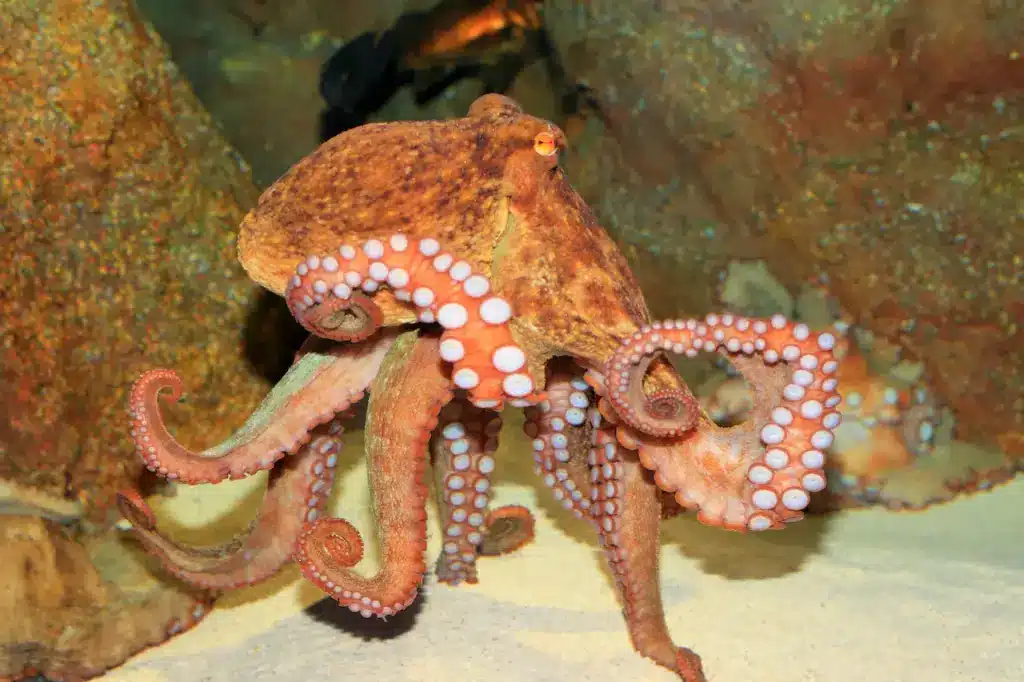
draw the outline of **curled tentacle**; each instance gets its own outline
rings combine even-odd
[[[481,544],[478,549],[478,555],[492,557],[511,553],[521,548],[533,540],[535,529],[535,519],[531,513],[526,507],[519,505],[506,505],[489,511],[485,521],[486,530]]]
[[[638,332],[631,338],[625,340],[616,355],[623,362],[628,362],[631,366],[628,372],[609,373],[609,378],[616,381],[615,389],[609,395],[609,399],[623,420],[636,429],[650,436],[661,437],[678,436],[693,428],[697,423],[699,412],[699,402],[688,389],[662,389],[647,395],[644,389],[644,379],[651,363],[655,359],[654,352],[661,349],[657,340],[639,344],[643,339],[642,333]]]
[[[191,451],[179,443],[169,432],[163,422],[158,401],[161,392],[168,388],[171,401],[181,396],[181,381],[173,371],[161,369],[146,372],[135,384],[131,392],[129,410],[132,423],[132,435],[138,452],[148,469],[165,478],[190,483],[216,482],[244,477],[260,470],[269,469],[285,455],[292,453],[309,440],[310,432],[360,400],[394,340],[393,334],[357,345],[341,346],[314,339],[305,346],[288,372],[241,428],[223,443],[199,452]]]
[[[158,531],[152,511],[135,490],[120,492],[118,501],[122,514],[133,524],[136,533],[147,550],[158,557],[169,571],[183,581],[207,589],[220,590],[255,584],[270,577],[290,560],[304,524],[315,521],[321,512],[333,483],[334,471],[341,445],[342,417],[337,417],[328,424],[317,428],[312,435],[312,439],[293,456],[286,459],[271,470],[266,495],[258,518],[246,533],[220,546],[198,547],[175,542]]]
[[[494,538],[490,543],[491,550],[504,547],[503,552],[511,551],[527,541],[526,532],[532,537],[533,521],[527,510],[528,523],[518,517],[518,512],[509,509],[498,516],[488,510],[491,492],[491,476],[495,466],[493,454],[497,448],[501,422],[500,416],[462,401],[453,401],[442,410],[438,427],[439,431],[433,442],[436,486],[443,535],[442,550],[436,567],[439,581],[455,585],[462,582],[477,583],[476,560],[490,533],[488,521],[504,519],[502,539]]]
[[[505,400],[516,406],[527,406],[543,399],[526,365],[525,352],[515,343],[508,325],[513,313],[510,302],[492,293],[490,279],[472,270],[470,264],[445,251],[436,239],[411,240],[399,234],[385,240],[370,239],[357,248],[346,244],[332,254],[312,255],[298,265],[285,294],[290,309],[298,321],[315,334],[346,340],[370,335],[382,321],[379,308],[366,296],[387,285],[398,300],[408,302],[416,308],[420,322],[438,322],[445,330],[441,338],[441,358],[453,365],[452,380],[457,387],[468,391],[473,402],[480,407],[498,409]]]
[[[361,536],[352,524],[341,518],[326,517],[318,520],[304,532],[302,540],[304,555],[309,562],[324,567],[326,571],[334,572],[355,566],[363,558],[364,548]],[[354,601],[358,601],[363,596],[356,594]]]
[[[1006,457],[996,449],[951,442],[952,416],[935,402],[933,393],[922,383],[903,388],[883,375],[872,373],[860,353],[850,353],[841,360],[839,391],[844,406],[842,422],[836,429],[827,467],[828,495],[813,501],[814,508],[821,510],[879,505],[895,511],[921,510],[953,500],[960,494],[987,490],[1014,477],[997,473],[1006,466]],[[753,395],[742,378],[731,378],[722,383],[710,394],[702,397],[703,406],[716,422],[736,424],[748,419],[753,408]]]
[[[415,333],[405,333],[395,344],[373,382],[365,430],[370,482],[374,503],[376,525],[381,535],[381,569],[372,578],[364,578],[350,569],[362,556],[362,542],[354,528],[345,520],[321,517],[305,528],[300,539],[295,559],[304,576],[346,607],[365,616],[385,617],[406,608],[414,600],[425,572],[427,487],[424,480],[429,439],[438,422],[439,411],[451,398],[450,380],[443,371],[438,339],[430,337],[418,338]]]
[[[353,293],[347,298],[329,297],[300,312],[297,297],[291,295],[287,299],[289,307],[296,320],[306,329],[318,337],[345,342],[357,342],[369,337],[380,328],[383,318],[380,308],[366,295],[358,291]]]
[[[582,371],[574,375],[574,367],[556,361],[548,378],[546,391],[548,399],[526,411],[525,433],[531,438],[534,451],[535,471],[552,491],[555,499],[578,518],[587,518],[590,513],[591,503],[589,496],[591,481],[586,462],[589,449],[589,439],[579,428],[585,424],[593,398],[590,388],[582,378]]]
[[[633,427],[629,412],[617,408],[629,400],[628,389],[643,357],[665,350],[695,355],[700,350],[725,352],[741,372],[755,393],[753,416],[746,423],[726,429],[717,426],[701,413],[697,428],[673,440],[655,440],[620,430],[619,439],[630,447],[638,447],[642,463],[655,473],[655,482],[663,489],[674,494],[679,505],[700,510],[698,518],[705,523],[743,531],[783,527],[783,523],[800,519],[812,493],[825,489],[825,450],[833,444],[833,431],[842,420],[836,408],[842,399],[836,391],[838,362],[832,353],[836,338],[830,333],[812,333],[805,324],[792,324],[777,315],[768,320],[755,320],[729,315],[708,315],[706,320],[666,321],[642,330],[616,353],[606,368],[606,390],[618,418]]]

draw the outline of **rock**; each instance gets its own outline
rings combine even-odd
[[[939,398],[955,410],[962,440],[1002,445],[1016,469],[1024,465],[1024,280],[1024,212],[1024,59],[1017,39],[1024,30],[1024,15],[1016,4],[913,0],[755,3],[633,2],[618,3],[553,0],[547,6],[548,26],[572,74],[590,86],[601,106],[604,121],[568,161],[572,180],[630,253],[657,315],[695,314],[715,308],[717,285],[731,262],[763,259],[794,296],[806,281],[826,286],[852,322],[901,347],[923,363]]]
[[[381,0],[373,3],[320,0],[138,0],[139,8],[171,47],[172,56],[187,77],[202,102],[222,128],[226,137],[252,165],[255,182],[262,187],[268,186],[296,162],[319,145],[319,115],[323,105],[319,92],[320,67],[337,46],[365,30],[387,28],[409,4],[410,9],[433,5],[432,0]]]
[[[159,643],[190,627],[203,618],[211,605],[209,595],[160,580],[154,563],[122,541],[115,530],[83,538],[74,536],[66,529],[36,517],[0,516],[0,540],[4,548],[4,559],[0,564],[0,607],[3,613],[19,615],[0,620],[0,679],[10,679],[9,674],[42,675],[51,680],[85,680],[125,660],[142,646]]]
[[[91,510],[105,509],[115,488],[136,480],[141,468],[127,433],[126,399],[133,380],[145,369],[166,365],[180,372],[192,396],[185,407],[173,410],[181,437],[194,444],[211,442],[229,432],[267,389],[242,352],[242,336],[258,292],[235,260],[235,229],[257,194],[239,158],[221,138],[169,59],[161,43],[126,2],[32,1],[8,3],[0,75],[9,86],[0,117],[0,148],[5,162],[0,213],[2,259],[10,265],[0,273],[0,319],[4,319],[0,399],[7,412],[0,426],[0,477],[79,501]]]
[[[14,0],[5,4],[0,46],[0,82],[4,82],[4,104],[0,112],[0,256],[7,266],[0,270],[0,406],[0,512],[13,535],[4,539],[3,612],[20,615],[0,640],[0,680],[36,671],[56,679],[78,679],[95,674],[178,631],[170,617],[186,619],[200,597],[183,587],[147,576],[127,547],[114,547],[110,529],[114,491],[138,484],[141,466],[128,433],[126,400],[133,381],[144,370],[163,365],[181,373],[189,394],[187,403],[168,410],[179,438],[200,447],[224,438],[251,412],[268,388],[256,367],[267,358],[245,339],[259,336],[262,347],[279,348],[278,334],[264,334],[269,306],[235,260],[235,230],[257,194],[242,161],[222,139],[155,35],[126,0]],[[93,553],[96,542],[116,549]]]

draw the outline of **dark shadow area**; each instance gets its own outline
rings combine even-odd
[[[340,47],[322,66],[319,91],[327,107],[320,114],[320,139],[325,141],[344,131],[364,124],[402,88],[413,87],[415,104],[422,108],[461,80],[476,79],[481,83],[480,94],[508,92],[521,72],[536,61],[543,61],[555,91],[561,94],[561,105],[567,115],[578,109],[580,89],[571,83],[536,9],[527,2],[524,10],[503,10],[497,23],[491,3],[478,0],[444,0],[429,11],[404,13],[387,31],[363,33]]]
[[[308,336],[308,332],[294,320],[283,298],[265,290],[260,290],[256,302],[247,317],[242,339],[243,351],[247,360],[257,373],[272,384],[277,383],[291,365],[298,350]]]
[[[704,525],[697,521],[695,514],[689,514],[662,522],[662,544],[675,546],[685,557],[699,561],[702,572],[733,580],[761,580],[781,577],[799,571],[806,560],[819,552],[830,521],[825,516],[808,516],[780,531],[768,531],[761,533],[741,533]]]
[[[417,599],[407,608],[397,614],[383,619],[374,616],[367,618],[337,603],[333,598],[327,597],[312,605],[304,611],[317,621],[329,625],[348,634],[369,639],[388,640],[401,636],[413,628],[418,617],[428,599],[421,586]]]

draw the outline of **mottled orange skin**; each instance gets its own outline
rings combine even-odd
[[[642,293],[624,257],[558,167],[558,154],[543,156],[533,149],[538,133],[551,133],[559,150],[565,147],[565,135],[552,123],[527,115],[511,100],[498,94],[479,97],[465,118],[446,121],[425,121],[370,124],[338,135],[301,161],[266,191],[242,223],[239,241],[239,259],[254,281],[282,295],[296,267],[307,255],[333,252],[342,244],[354,245],[400,233],[412,238],[433,237],[489,278],[495,291],[511,302],[515,313],[510,326],[517,343],[526,351],[532,375],[543,378],[543,364],[554,355],[572,355],[587,368],[600,369],[620,341],[650,319]],[[373,295],[386,327],[416,322],[415,310],[385,289]],[[664,364],[653,372],[655,382],[676,385],[679,379]]]

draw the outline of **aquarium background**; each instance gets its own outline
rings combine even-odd
[[[654,317],[691,317],[726,308],[748,316],[785,315],[842,336],[844,417],[830,463],[829,489],[813,500],[814,517],[766,540],[738,537],[679,518],[666,523],[663,575],[671,625],[724,680],[788,679],[885,679],[1017,679],[1024,666],[1006,638],[1024,618],[1020,474],[1024,457],[1024,8],[1012,0],[783,0],[480,1],[206,0],[5,0],[0,10],[0,253],[8,263],[0,277],[0,611],[21,614],[0,625],[0,678],[42,674],[55,681],[90,676],[201,622],[213,598],[168,578],[128,540],[114,498],[124,486],[140,486],[183,538],[197,542],[242,529],[259,500],[261,479],[209,498],[142,473],[124,412],[133,380],[152,366],[173,367],[188,380],[187,398],[167,413],[179,439],[194,446],[221,441],[239,425],[287,369],[305,335],[278,297],[253,284],[236,260],[237,225],[272,183],[327,138],[368,122],[461,118],[481,92],[500,91],[566,131],[565,173],[629,260]],[[116,680],[375,674],[383,679],[448,679],[456,669],[471,679],[671,679],[633,654],[586,529],[533,489],[531,463],[509,473],[500,499],[542,510],[536,548],[494,562],[491,586],[469,595],[437,586],[423,608],[383,632],[366,632],[332,614],[292,570],[261,589],[225,598],[206,624],[107,675]],[[706,359],[676,362],[710,416],[723,425],[744,419],[750,394],[729,363]],[[368,507],[364,468],[349,462],[337,504]],[[766,631],[807,631],[805,648],[771,648]],[[375,672],[380,661],[410,660],[399,672]],[[495,632],[516,631],[487,654]],[[502,448],[529,448],[509,435]]]

